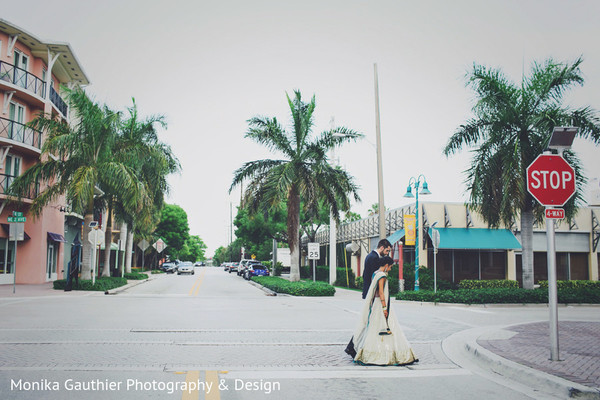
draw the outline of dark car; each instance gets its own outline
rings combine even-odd
[[[243,277],[247,280],[251,280],[249,279],[253,276],[269,276],[269,271],[267,267],[259,263],[252,263],[247,266],[247,267],[244,272]]]
[[[171,262],[166,262],[162,264],[160,268],[165,272],[168,273],[173,273],[177,272],[177,266],[175,263]]]

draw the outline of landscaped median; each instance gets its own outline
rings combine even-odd
[[[252,277],[253,281],[275,292],[280,293],[288,294],[296,296],[334,296],[335,292],[335,288],[332,286],[324,282],[301,281],[295,282],[291,282],[285,279],[277,277],[271,277],[266,276],[262,277]]]
[[[85,280],[79,279],[78,285],[73,279],[72,284],[72,290],[93,291],[105,291],[117,288],[126,285],[129,280],[141,280],[148,279],[148,275],[144,273],[133,272],[124,274],[124,277],[97,277],[94,284],[92,284],[92,280]],[[64,290],[66,286],[66,280],[64,279],[53,281],[53,288],[56,290]]]

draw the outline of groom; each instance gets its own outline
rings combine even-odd
[[[371,283],[372,277],[374,273],[380,266],[378,262],[380,257],[388,256],[391,250],[392,244],[386,239],[381,239],[378,243],[377,248],[369,253],[365,259],[364,265],[363,278],[363,287],[362,298],[365,299]]]

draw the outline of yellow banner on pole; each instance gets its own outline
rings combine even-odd
[[[416,241],[416,220],[415,215],[404,215],[405,242],[405,245],[414,246]]]

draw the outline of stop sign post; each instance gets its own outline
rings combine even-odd
[[[558,326],[557,295],[556,257],[555,242],[555,231],[554,218],[564,214],[564,210],[559,210],[555,207],[562,207],[575,193],[575,171],[561,155],[548,154],[539,155],[527,168],[527,188],[529,192],[538,202],[546,207],[547,264],[548,270],[548,294],[550,314],[550,321],[551,361],[559,361]]]

